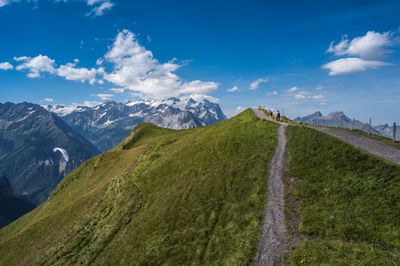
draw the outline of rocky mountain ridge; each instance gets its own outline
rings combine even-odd
[[[112,101],[97,105],[92,107],[84,106],[67,107],[58,105],[54,106],[49,105],[44,107],[49,111],[58,115],[72,127],[95,144],[102,151],[109,150],[126,137],[131,130],[139,123],[144,122],[150,123],[161,127],[173,129],[186,129],[201,126],[210,125],[226,119],[225,115],[222,111],[218,103],[214,102],[211,98],[198,99],[197,101],[189,97],[182,97],[180,98],[171,98],[163,100],[142,100],[130,101],[126,103],[119,103]]]
[[[303,117],[298,117],[293,120],[296,122],[301,122],[306,123],[312,125],[316,125],[327,126],[325,125],[336,127],[342,126],[346,128],[352,128],[352,123],[353,123],[352,119],[345,115],[343,112],[339,111],[332,112],[327,115],[323,115],[320,111],[314,113]],[[354,120],[354,128],[357,129],[374,134],[384,136],[389,138],[393,138],[393,126],[389,126],[388,124],[375,126],[364,123],[358,120]],[[396,134],[396,139],[400,141],[400,133],[398,128]]]
[[[36,205],[46,200],[50,193],[64,176],[65,176],[77,167],[83,162],[99,153],[99,150],[89,141],[75,131],[56,115],[47,111],[39,105],[31,103],[25,103],[16,104],[8,102],[0,105],[0,175],[7,176],[15,195],[19,197],[24,197],[28,199]],[[69,161],[59,152],[54,151],[55,147],[60,147],[68,152],[69,156]]]

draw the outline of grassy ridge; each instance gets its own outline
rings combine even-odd
[[[289,176],[295,177],[294,189],[289,191],[286,197],[288,207],[297,205],[290,201],[294,198],[301,203],[301,207],[294,210],[288,210],[288,217],[293,217],[293,211],[302,219],[297,229],[302,233],[311,237],[286,258],[286,265],[296,265],[304,263],[346,265],[354,264],[363,265],[400,265],[400,167],[380,159],[332,137],[305,127],[289,127],[287,131],[288,139],[288,149],[291,158]]]
[[[136,128],[136,132],[111,151],[91,159],[65,178],[52,194],[49,200],[30,213],[0,231],[0,265],[9,265],[25,263],[45,265],[96,264],[108,265],[125,264],[158,264],[179,265],[202,264],[249,264],[254,255],[266,197],[268,169],[277,141],[277,124],[257,119],[249,109],[238,116],[212,126],[180,131],[163,129],[147,124],[141,124]]]

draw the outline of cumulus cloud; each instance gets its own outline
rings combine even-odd
[[[123,88],[112,88],[108,90],[115,92],[113,93],[122,93],[126,90]]]
[[[181,99],[190,98],[198,102],[204,102],[202,101],[207,100],[214,103],[219,103],[219,99],[216,98],[208,95],[200,94],[192,94],[190,95],[186,95],[181,97]]]
[[[332,41],[327,51],[327,52],[332,53],[337,56],[352,56],[336,60],[323,65],[322,68],[330,70],[329,75],[333,76],[338,75],[342,75],[366,71],[368,69],[375,69],[389,64],[379,60],[386,58],[388,54],[393,52],[386,47],[394,45],[397,38],[394,32],[387,32],[381,33],[372,31],[368,31],[364,36],[357,37],[351,40],[348,39],[347,35],[343,36],[341,41],[336,45]]]
[[[250,84],[249,89],[252,90],[258,89],[260,84],[263,83],[267,83],[268,81],[268,79],[260,78],[254,81]]]
[[[111,94],[97,94],[97,96],[103,100],[109,100],[115,95]]]
[[[299,90],[299,88],[295,86],[291,88],[287,91],[290,92],[294,92]]]
[[[48,73],[56,75],[72,81],[88,82],[93,85],[98,84],[102,85],[105,80],[119,87],[109,89],[115,93],[122,93],[128,90],[136,95],[147,98],[156,98],[177,97],[183,95],[204,95],[217,90],[220,85],[219,82],[194,80],[192,81],[185,81],[174,72],[184,65],[176,63],[176,58],[162,64],[154,57],[151,51],[147,50],[139,44],[134,34],[128,30],[122,30],[116,37],[112,45],[104,56],[95,62],[99,66],[95,68],[76,67],[79,61],[77,58],[73,62],[57,66],[54,60],[49,57],[40,54],[33,58],[25,56],[17,57],[13,59],[20,64],[16,66],[16,70],[29,70],[28,77],[32,78],[36,78],[40,77],[42,73]],[[258,83],[268,81],[261,78]],[[92,4],[94,5],[100,1],[93,0]],[[111,96],[99,96],[107,99]],[[3,65],[4,69],[9,66]]]
[[[0,0],[0,7],[2,7],[10,3],[10,1],[8,0]]]
[[[245,110],[247,108],[240,106],[239,105],[236,109],[236,113],[239,113]]]
[[[180,91],[180,93],[185,94],[197,93],[204,94],[209,93],[214,91],[218,88],[219,84],[220,83],[214,82],[205,82],[198,80],[194,80],[196,81],[187,82],[182,84]]]
[[[327,69],[330,71],[329,74],[331,76],[341,75],[362,72],[369,68],[374,69],[378,68],[382,66],[391,65],[389,64],[381,61],[365,60],[355,57],[351,57],[353,58],[347,58],[339,59],[329,63],[323,65],[322,67],[323,69]]]
[[[27,57],[28,56],[22,56],[20,57],[13,57],[14,60],[18,62],[23,61],[25,61],[31,58]]]
[[[44,100],[47,102],[52,102],[55,100],[52,98],[45,98]]]
[[[177,64],[175,59],[165,63],[161,63],[153,56],[152,52],[141,46],[133,33],[128,30],[122,30],[117,36],[112,46],[103,58],[105,62],[112,64],[113,68],[112,73],[104,73],[104,79],[114,84],[145,95],[154,98],[160,98],[172,96],[177,96],[180,94],[189,94],[198,93],[203,94],[213,92],[219,87],[219,83],[213,82],[205,82],[197,80],[188,82],[184,82],[181,78],[174,73],[181,65]],[[101,64],[103,59],[97,61]]]
[[[267,96],[274,95],[278,95],[278,91],[274,90],[276,91],[268,92],[266,94]]]
[[[297,100],[303,100],[307,97],[304,95],[304,92],[300,92],[296,94],[295,93],[294,98]]]
[[[68,63],[64,65],[61,65],[57,70],[57,75],[61,77],[63,77],[68,80],[79,81],[83,83],[86,81],[93,85],[96,80],[96,69],[92,68],[90,70],[86,68],[76,68],[76,64],[80,61],[76,59],[75,58],[74,63]]]
[[[111,10],[114,5],[115,5],[113,1],[109,0],[80,0],[85,3],[86,3],[87,6],[91,7],[91,11],[85,15],[96,16],[100,16],[104,14],[107,11]],[[13,2],[15,3],[26,2],[31,3],[35,3],[38,1],[36,0],[0,0],[0,7],[6,6],[7,5]],[[56,3],[63,2],[63,3],[72,2],[72,0],[54,0],[52,1]]]
[[[289,96],[294,98],[296,101],[307,102],[326,102],[327,100],[327,98],[322,94],[318,94],[314,95],[308,91],[295,87],[293,87],[298,89],[291,91],[295,93],[290,93]]]
[[[326,99],[326,97],[321,94],[317,95],[315,95],[309,96],[310,99],[317,100],[325,101]]]
[[[390,53],[391,51],[385,48],[394,44],[393,38],[394,36],[393,32],[387,32],[381,33],[372,31],[368,31],[365,36],[357,37],[350,41],[345,34],[341,41],[337,44],[335,46],[333,41],[327,51],[328,52],[333,53],[338,56],[348,55],[349,56],[358,56],[364,59],[380,59],[385,58],[386,54]]]
[[[234,88],[228,89],[227,88],[227,92],[232,92],[239,91],[239,88],[236,86],[232,87]]]
[[[4,63],[0,63],[0,69],[2,70],[6,70],[13,69],[13,66],[8,62],[2,62]]]
[[[47,56],[42,56],[40,53],[39,55],[33,58],[27,57],[23,57],[15,58],[16,61],[19,61],[24,62],[16,67],[17,70],[22,70],[27,69],[29,72],[27,76],[30,78],[36,78],[40,77],[40,74],[45,72],[50,73],[52,74],[56,72],[55,65],[55,61]]]
[[[103,15],[105,12],[106,11],[111,10],[114,5],[115,4],[109,1],[103,1],[99,6],[95,6],[89,14],[88,12],[88,15],[99,16]],[[97,1],[95,2],[99,2],[101,1]]]
[[[94,68],[90,69],[84,68],[76,68],[76,64],[80,61],[76,58],[73,63],[68,63],[57,68],[54,60],[46,56],[39,54],[37,57],[31,58],[26,56],[18,57],[14,57],[14,60],[22,63],[15,68],[18,70],[23,70],[27,69],[29,72],[27,76],[31,78],[39,78],[41,75],[41,73],[46,73],[55,74],[68,80],[79,81],[83,82],[87,81],[92,85],[96,80],[96,74],[98,71],[103,74],[102,69],[97,70]]]

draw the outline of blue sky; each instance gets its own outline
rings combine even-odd
[[[18,102],[27,101],[42,104],[92,104],[109,100],[124,101],[137,97],[152,98],[197,94],[215,97],[226,113],[231,116],[246,107],[265,106],[283,111],[292,118],[320,110],[324,113],[341,110],[350,116],[366,122],[371,116],[374,124],[400,122],[400,1],[167,1],[71,0],[0,0],[0,102]]]

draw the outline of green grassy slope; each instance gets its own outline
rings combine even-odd
[[[305,264],[326,265],[400,265],[400,167],[363,152],[356,148],[332,137],[305,127],[289,127],[287,131],[288,139],[288,150],[290,154],[290,169],[286,179],[287,183],[293,183],[286,192],[286,208],[289,226],[291,235],[295,236],[298,230],[308,239],[291,254],[286,257],[286,265],[301,265]]]
[[[0,265],[31,264],[49,265],[92,264],[110,265],[125,264],[135,265],[152,264],[182,265],[199,264],[249,264],[254,256],[266,198],[268,169],[277,141],[277,125],[256,118],[250,109],[238,116],[212,126],[180,131],[163,129],[147,124],[141,124],[135,129],[135,133],[112,150],[87,161],[63,180],[45,203],[0,231]]]

